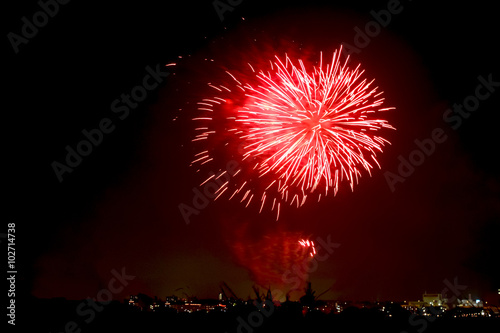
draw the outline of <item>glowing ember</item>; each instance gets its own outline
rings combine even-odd
[[[314,242],[312,241],[301,239],[300,241],[299,239],[299,244],[303,247],[307,249],[310,249],[310,251],[309,253],[312,258],[316,253],[316,250],[314,244]]]

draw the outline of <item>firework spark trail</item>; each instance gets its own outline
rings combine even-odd
[[[348,68],[348,58],[341,64],[341,49],[334,52],[331,63],[324,65],[322,54],[318,65],[309,73],[301,59],[296,67],[287,55],[284,62],[276,56],[269,72],[257,71],[249,64],[255,78],[253,83],[241,83],[233,74],[226,72],[231,78],[236,89],[244,94],[245,102],[242,106],[230,106],[230,114],[226,119],[230,125],[225,134],[241,143],[240,156],[240,171],[246,169],[245,182],[231,191],[231,198],[243,192],[242,202],[249,198],[245,205],[249,205],[256,187],[243,189],[245,185],[250,186],[247,180],[258,180],[265,189],[257,196],[261,198],[260,212],[264,206],[266,199],[279,216],[280,203],[275,200],[303,205],[308,195],[314,193],[321,186],[318,201],[322,191],[326,196],[331,187],[336,195],[342,181],[348,181],[352,190],[364,170],[370,175],[374,162],[380,168],[376,155],[388,141],[371,133],[384,128],[395,129],[384,119],[371,119],[376,112],[395,109],[391,107],[382,108],[384,99],[373,82],[363,78],[364,72],[359,65],[353,69]],[[198,103],[199,109],[205,115],[192,119],[198,121],[209,121],[215,118],[207,116],[206,112],[215,113],[221,105],[229,105],[233,93],[226,85],[208,85],[227,97],[215,97]],[[206,140],[217,132],[206,126],[199,126],[196,130],[201,132],[192,141]],[[195,156],[193,163],[205,164],[213,159],[207,149]]]
[[[302,239],[298,241],[301,246],[311,251],[309,253],[312,258],[316,253],[316,251],[315,246],[313,241],[310,241],[306,239]]]

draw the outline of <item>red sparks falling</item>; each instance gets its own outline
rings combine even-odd
[[[283,61],[276,56],[268,71],[257,71],[249,64],[253,77],[252,83],[240,81],[228,71],[233,87],[208,85],[217,91],[217,96],[198,102],[198,110],[205,114],[192,120],[206,122],[215,121],[215,113],[229,110],[225,120],[229,124],[221,130],[231,141],[238,140],[238,167],[231,180],[221,185],[215,193],[217,198],[227,191],[231,198],[238,196],[248,206],[254,197],[260,197],[260,211],[267,204],[279,215],[281,202],[296,203],[297,207],[303,205],[309,195],[317,193],[319,202],[322,192],[326,196],[331,187],[336,195],[342,181],[348,182],[352,190],[363,170],[370,174],[375,163],[380,167],[375,156],[388,141],[372,133],[383,128],[395,129],[385,120],[373,118],[377,112],[395,109],[391,107],[382,108],[384,100],[381,92],[373,84],[374,80],[368,81],[359,65],[352,70],[348,65],[348,57],[342,65],[340,59],[341,49],[333,53],[332,63],[325,65],[321,54],[319,65],[308,71],[301,59],[296,66],[288,56]],[[200,132],[193,141],[205,140],[219,133],[209,125],[196,128]],[[197,154],[193,163],[206,164],[215,158],[208,149]],[[244,103],[233,105],[236,95],[243,95]]]
[[[314,244],[314,242],[312,241],[301,239],[300,241],[299,239],[299,244],[303,247],[307,249],[310,249],[310,251],[309,253],[312,258],[316,253],[316,250]]]

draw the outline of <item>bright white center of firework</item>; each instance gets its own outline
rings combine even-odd
[[[304,119],[302,122],[306,128],[307,130],[312,131],[320,130],[322,127],[324,122],[321,116],[315,113],[308,118]]]

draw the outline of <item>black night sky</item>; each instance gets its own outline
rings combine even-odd
[[[194,104],[206,96],[208,82],[217,82],[227,70],[236,70],[245,59],[266,61],[273,54],[315,57],[318,51],[331,52],[343,42],[354,45],[355,29],[374,19],[369,12],[387,9],[388,1],[243,1],[220,19],[211,1],[148,1],[69,2],[15,53],[8,37],[4,38],[6,101],[4,105],[4,225],[15,221],[19,271],[18,292],[43,298],[60,297],[79,299],[94,295],[107,284],[115,268],[137,277],[117,296],[118,300],[139,292],[164,297],[180,291],[203,298],[216,298],[223,280],[243,299],[252,293],[253,282],[246,267],[236,261],[232,243],[265,238],[272,242],[283,232],[298,232],[315,239],[329,237],[340,246],[309,276],[317,292],[331,288],[322,298],[353,300],[418,300],[425,291],[439,293],[454,278],[467,287],[463,294],[499,302],[498,243],[500,210],[499,137],[500,76],[498,42],[498,11],[493,3],[485,1],[461,2],[401,1],[401,11],[359,52],[352,55],[384,91],[387,104],[397,108],[385,116],[397,130],[383,132],[391,143],[377,156],[382,168],[362,177],[352,193],[346,185],[335,195],[284,210],[277,223],[272,214],[225,199],[212,202],[186,224],[178,208],[181,203],[191,204],[193,190],[205,177],[189,166],[197,149],[192,143]],[[113,128],[60,183],[51,163],[65,161],[66,146],[75,147],[84,137],[81,131],[95,129],[103,119],[111,119]],[[442,128],[446,137],[413,173],[391,189],[386,179],[388,171],[397,175],[400,155],[407,159],[417,147],[415,140],[429,139],[436,128]],[[157,64],[170,75],[159,78],[159,85],[147,93],[147,98],[124,113],[114,113],[111,104],[123,94],[129,94]],[[21,33],[23,15],[30,18],[41,9],[36,1],[9,2],[4,12],[5,32]],[[481,77],[494,82],[479,91],[487,96],[472,113],[444,121],[447,110],[475,93]]]

